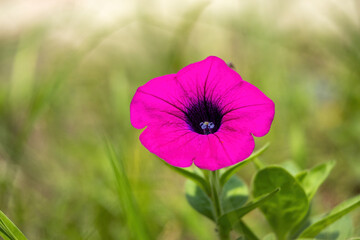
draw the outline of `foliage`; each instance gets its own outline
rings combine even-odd
[[[216,199],[212,194],[208,194],[193,182],[187,182],[186,194],[188,202],[195,210],[204,215],[216,223],[219,232],[223,231],[227,233],[233,230],[237,230],[247,239],[257,239],[256,235],[247,226],[242,219],[244,215],[257,208],[262,211],[273,230],[278,240],[301,238],[313,238],[326,235],[326,228],[353,210],[360,206],[360,195],[354,198],[344,202],[316,221],[312,220],[310,215],[311,209],[311,201],[319,187],[329,174],[335,163],[332,161],[317,166],[307,171],[303,171],[295,176],[291,175],[288,171],[279,166],[266,166],[258,170],[253,181],[253,194],[254,200],[246,203],[249,197],[246,185],[244,182],[234,175],[226,182],[217,194],[223,198],[220,202],[221,213],[218,217],[213,206]],[[331,238],[340,240],[341,233]],[[220,239],[230,239],[225,233],[225,237],[220,235]],[[298,227],[304,222],[307,224],[302,228]],[[252,155],[243,162],[253,159]],[[230,170],[225,170],[222,174],[226,174]],[[242,167],[235,166],[237,170]],[[256,153],[257,156],[261,154]]]

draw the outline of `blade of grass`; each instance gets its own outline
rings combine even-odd
[[[27,239],[24,235],[10,219],[0,210],[0,236],[4,238],[6,240],[27,240]]]
[[[125,212],[130,233],[135,239],[150,240],[151,238],[147,229],[144,221],[140,213],[134,196],[131,189],[128,178],[126,174],[122,160],[123,160],[115,150],[112,144],[107,140],[106,147],[109,160],[116,179],[116,185],[123,211]]]

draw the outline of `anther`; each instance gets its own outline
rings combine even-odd
[[[207,135],[213,133],[213,128],[214,130],[215,124],[213,122],[203,121],[205,122],[201,122],[200,125],[200,126],[204,133],[204,135]]]

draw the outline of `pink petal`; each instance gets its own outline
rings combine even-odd
[[[240,130],[236,131],[229,129],[222,129],[222,131],[219,131],[214,134],[203,135],[208,138],[207,144],[203,143],[202,148],[203,153],[196,158],[194,162],[196,166],[203,169],[207,169],[212,171],[216,170],[233,165],[245,159],[250,156],[253,151],[255,146],[253,138],[250,133],[244,132]]]
[[[199,151],[197,147],[196,138],[200,135],[191,131],[185,120],[184,107],[179,101],[184,93],[179,86],[174,74],[153,79],[144,85],[139,87],[130,105],[130,117],[132,125],[139,129],[147,127],[140,136],[141,143],[151,152],[155,154],[173,166],[182,167],[187,167],[191,165]]]
[[[131,124],[136,128],[141,129],[151,123],[172,122],[178,123],[184,115],[179,107],[183,107],[178,102],[179,96],[181,92],[179,94],[179,86],[175,79],[175,74],[170,74],[153,79],[137,89],[130,105],[130,116]]]
[[[145,130],[140,136],[140,141],[148,150],[164,160],[171,165],[178,167],[188,167],[192,165],[193,161],[199,153],[201,153],[199,138],[202,136],[187,129],[187,126],[179,126],[172,124],[166,124],[161,126],[157,125],[152,125],[148,126]]]
[[[214,100],[221,100],[232,88],[238,84],[243,81],[238,73],[237,73],[229,67],[227,65],[223,60],[219,58],[214,56],[210,56],[204,60],[189,65],[179,71],[176,76],[181,84],[183,89],[187,92],[188,96],[197,98],[199,96],[205,96],[213,99]]]
[[[265,95],[257,88],[251,84],[244,81],[232,89],[226,97],[227,101],[226,107],[224,109],[225,114],[222,125],[225,126],[240,127],[246,129],[250,132],[255,136],[260,137],[265,135],[269,132],[274,116],[275,110],[275,106],[272,100]]]
[[[187,89],[190,96],[201,96],[205,95],[209,98],[223,106],[225,112],[229,111],[223,119],[223,121],[246,129],[253,134],[258,137],[266,135],[270,129],[273,119],[275,111],[275,106],[272,100],[265,95],[257,88],[251,84],[242,80],[239,74],[227,66],[227,65],[221,58],[211,56],[202,61],[191,64],[179,71],[176,76],[182,84],[182,88]]]

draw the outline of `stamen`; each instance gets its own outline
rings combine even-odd
[[[212,134],[213,132],[213,128],[214,130],[215,124],[213,122],[205,121],[203,122],[202,123],[201,121],[200,126],[203,131],[204,135]]]

